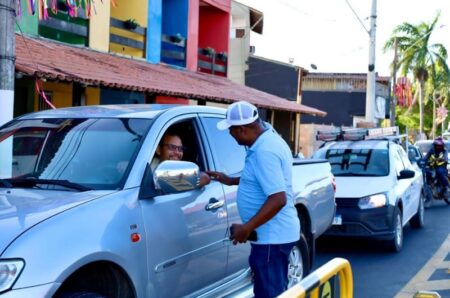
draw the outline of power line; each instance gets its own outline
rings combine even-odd
[[[364,29],[364,31],[366,31],[370,36],[370,31],[366,28],[364,24],[357,14],[355,10],[354,10],[352,6],[349,2],[350,1],[346,0],[345,1],[349,7],[356,18]]]

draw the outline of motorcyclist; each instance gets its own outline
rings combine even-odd
[[[434,141],[432,146],[424,158],[427,163],[429,167],[434,169],[439,182],[442,187],[442,195],[448,195],[448,191],[449,183],[447,178],[448,174],[447,166],[448,160],[448,153],[445,147],[444,141],[441,137],[437,137]],[[432,181],[432,174],[430,168],[426,172],[427,177],[427,181]]]

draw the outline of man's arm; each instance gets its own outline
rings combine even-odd
[[[248,222],[244,224],[233,224],[234,233],[230,236],[233,241],[233,244],[242,243],[246,242],[251,232],[260,226],[264,224],[273,218],[286,204],[287,200],[285,192],[280,192],[270,195],[259,211]]]
[[[218,181],[226,185],[238,185],[240,181],[240,177],[230,177],[225,174],[221,172],[213,171],[206,171],[206,175],[207,173],[211,179],[214,180]]]
[[[202,187],[210,183],[211,180],[209,175],[208,174],[204,172],[200,172],[199,176],[200,180],[199,182],[199,186]]]

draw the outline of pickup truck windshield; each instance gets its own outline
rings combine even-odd
[[[386,176],[389,172],[389,168],[388,149],[369,149],[367,148],[363,149],[349,148],[343,149],[320,149],[315,156],[318,158],[326,158],[330,162],[332,173],[336,176]]]
[[[36,187],[48,189],[68,189],[72,190],[103,189],[117,189],[122,187],[137,151],[151,123],[150,119],[125,119],[112,118],[108,119],[47,119],[17,120],[0,129],[0,177],[4,182],[0,187]]]

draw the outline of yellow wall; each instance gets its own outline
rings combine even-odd
[[[100,88],[94,87],[87,87],[85,92],[86,96],[86,105],[99,105],[100,103]]]
[[[57,83],[53,82],[42,82],[42,86],[45,92],[51,92],[51,100],[53,104],[56,108],[68,107],[72,106],[72,84],[60,82]],[[96,105],[100,104],[100,88],[96,87],[88,87],[85,89],[86,105]],[[38,95],[36,93],[34,104],[34,110],[37,111],[39,107],[38,99]]]
[[[148,0],[136,0],[132,1],[128,0],[115,0],[116,7],[112,7],[111,3],[111,17],[124,21],[130,19],[134,19],[138,22],[141,27],[147,28],[147,24]],[[142,50],[132,48],[116,44],[110,43],[110,51],[122,54],[129,55],[136,57],[144,57],[144,54]],[[145,37],[123,30],[115,28],[111,28],[111,32],[118,35],[131,38],[140,41],[145,42]]]
[[[90,17],[89,32],[89,47],[100,51],[109,52],[110,15],[111,9],[110,0],[103,0],[101,1],[95,1],[95,10],[92,6],[92,13]]]
[[[65,83],[59,82],[58,83],[52,82],[42,82],[42,86],[43,90],[47,92],[47,91],[51,92],[51,100],[53,104],[56,108],[67,107],[72,106],[72,84]],[[38,110],[39,106],[38,100],[39,98],[37,93],[35,97],[35,102],[34,106],[36,111]]]

